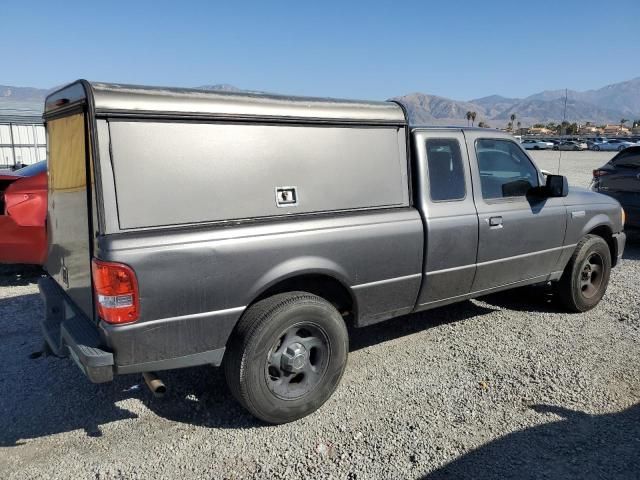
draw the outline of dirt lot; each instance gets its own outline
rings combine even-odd
[[[597,309],[581,315],[561,313],[545,296],[518,291],[501,294],[395,320],[353,332],[348,369],[336,394],[318,413],[292,424],[273,428],[257,422],[234,403],[218,370],[204,367],[164,374],[170,393],[164,400],[153,399],[138,376],[124,376],[107,385],[90,385],[70,361],[37,355],[42,346],[37,324],[42,312],[36,286],[37,272],[11,268],[0,271],[0,478],[385,478],[640,478],[640,235],[631,239],[621,265],[614,271],[607,295]],[[563,152],[561,173],[568,175],[572,184],[587,186],[593,169],[611,157],[611,153]],[[556,172],[558,152],[535,152],[540,167]]]

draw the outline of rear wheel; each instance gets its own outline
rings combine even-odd
[[[625,149],[625,146],[624,145],[620,145],[618,148],[618,151],[621,151]]]
[[[600,147],[598,145],[594,145],[593,148],[594,151],[600,151]]]
[[[346,366],[348,350],[348,336],[344,320],[334,306],[317,296],[304,292],[293,292],[276,295],[258,302],[247,310],[238,324],[231,339],[224,361],[225,376],[230,389],[235,398],[255,416],[269,423],[278,424],[289,422],[308,415],[320,407],[333,393],[340,381]]]
[[[554,146],[553,148],[552,146],[552,149],[557,151],[558,149],[559,151],[559,147],[558,146]]]
[[[611,268],[611,254],[607,244],[603,238],[593,235],[586,235],[578,244],[557,286],[558,299],[568,309],[575,312],[583,312],[594,308],[604,296],[609,280]]]

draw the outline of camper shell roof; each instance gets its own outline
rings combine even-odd
[[[79,80],[49,94],[45,102],[45,118],[55,116],[80,104],[87,103],[96,116],[199,117],[238,119],[256,118],[310,122],[374,124],[407,126],[403,108],[398,103],[347,100],[327,98],[299,97],[247,92],[237,92],[114,84]]]

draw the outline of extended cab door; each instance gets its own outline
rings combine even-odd
[[[526,193],[531,187],[538,186],[542,180],[542,176],[523,149],[509,137],[476,131],[465,131],[467,146],[471,160],[475,201],[479,220],[477,270],[471,291],[480,292],[489,289],[534,280],[544,281],[557,264],[564,241],[566,226],[566,209],[562,198],[527,197]]]
[[[414,179],[415,197],[422,216],[425,228],[425,253],[423,269],[423,281],[416,308],[419,310],[454,301],[470,292],[476,268],[476,264],[478,232],[478,220],[473,198],[469,161],[462,131],[450,129],[434,130],[413,130],[413,152],[416,168]]]

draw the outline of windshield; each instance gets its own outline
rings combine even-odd
[[[21,176],[33,176],[47,171],[47,165],[46,161],[41,161],[31,165],[21,168],[15,171],[15,173]]]

